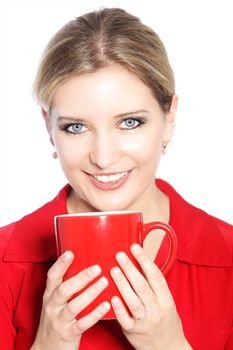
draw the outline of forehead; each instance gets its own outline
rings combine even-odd
[[[52,101],[52,107],[60,115],[67,114],[92,114],[93,112],[98,113],[116,114],[124,112],[128,110],[152,108],[160,108],[152,93],[151,89],[140,80],[136,75],[132,73],[124,67],[118,64],[114,64],[100,69],[92,73],[84,73],[70,79],[58,87],[56,92]]]

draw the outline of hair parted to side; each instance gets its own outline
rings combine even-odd
[[[34,85],[34,94],[38,102],[47,112],[51,106],[53,97],[59,85],[71,78],[80,74],[93,72],[98,69],[114,63],[119,63],[138,76],[151,89],[161,108],[165,112],[169,110],[175,89],[175,85],[173,72],[168,60],[166,50],[158,35],[149,27],[145,25],[136,17],[119,8],[105,8],[97,11],[90,12],[74,19],[63,26],[51,39],[46,47],[40,63]]]

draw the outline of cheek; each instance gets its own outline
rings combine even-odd
[[[77,166],[85,156],[86,154],[86,148],[82,146],[83,147],[81,147],[71,140],[68,142],[60,138],[60,139],[55,140],[55,146],[58,153],[59,159],[63,167],[71,167],[76,165]]]
[[[147,161],[151,161],[160,157],[162,151],[161,148],[161,137],[158,135],[152,134],[148,135],[148,134],[129,140],[124,146],[124,152],[135,159],[139,160],[138,161],[146,163]]]

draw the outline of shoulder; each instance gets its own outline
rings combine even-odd
[[[20,264],[16,263],[12,264],[11,262],[7,262],[4,258],[6,249],[11,239],[15,229],[17,222],[16,222],[0,228],[0,294],[1,300],[4,300],[4,304],[1,309],[2,313],[5,307],[9,310],[13,310],[15,306],[17,301],[17,297],[20,291],[21,286],[24,275],[24,270]]]
[[[233,267],[233,226],[213,216],[189,203],[186,204],[187,211],[184,220],[184,227],[187,231],[182,235],[186,235],[186,245],[190,248],[189,255],[193,257],[195,261],[202,265],[221,267]]]
[[[178,241],[178,259],[193,264],[206,266],[227,267],[233,267],[233,226],[209,214],[203,210],[193,205],[180,196],[172,186],[163,180],[157,180],[157,184],[164,193],[168,195],[170,202],[170,223],[177,235]]]
[[[3,227],[0,227],[0,259],[2,260],[3,255],[9,241],[14,231],[15,227],[17,223],[18,222],[15,222]]]
[[[216,226],[222,238],[226,243],[231,253],[232,257],[233,257],[233,225],[232,225],[217,218],[212,216],[208,215],[209,219],[212,223],[212,224]],[[233,258],[231,259],[233,260]]]
[[[184,219],[184,227],[187,231],[183,234],[186,240],[186,248],[190,257],[192,257],[193,261],[201,265],[221,267],[233,267],[233,226],[225,222],[190,204],[187,204],[189,211]]]
[[[186,207],[188,208],[189,212],[186,218],[189,222],[188,227],[195,229],[196,235],[203,240],[212,241],[217,243],[221,241],[225,243],[233,254],[233,226],[230,224],[216,217],[211,215],[205,211],[196,207],[191,204],[186,202]]]
[[[35,262],[33,263],[53,261],[56,259],[56,247],[54,227],[54,217],[57,215],[67,213],[66,202],[67,195],[70,188],[67,184],[58,194],[56,197],[32,213],[27,215],[15,223],[9,225],[0,229],[0,258],[2,261],[11,263],[16,262]]]

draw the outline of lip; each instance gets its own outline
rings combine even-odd
[[[119,174],[124,172],[102,174],[95,174],[91,175],[91,174],[86,173],[88,176],[91,183],[98,189],[104,191],[110,191],[115,190],[123,186],[127,181],[130,175],[131,171],[130,169],[128,172],[127,170],[127,174],[118,180],[113,182],[109,182],[107,183],[101,182],[94,178],[93,175],[97,176],[107,176]]]

